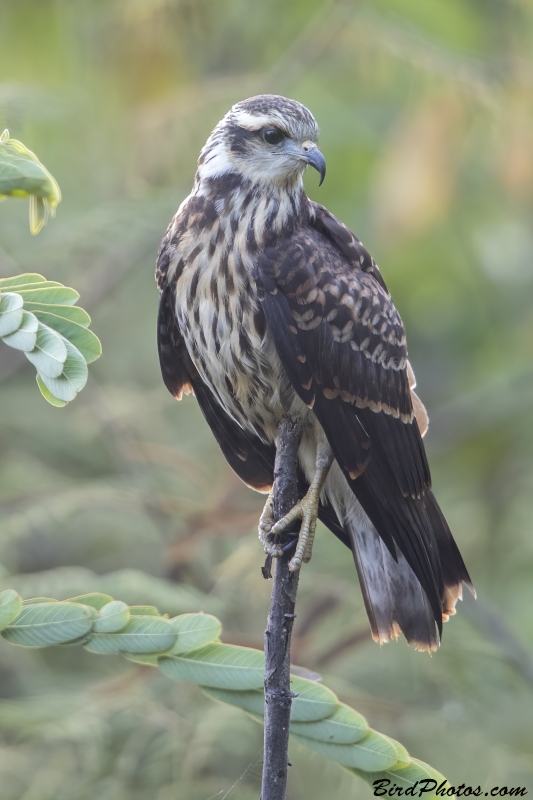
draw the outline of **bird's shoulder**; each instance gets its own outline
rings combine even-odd
[[[309,226],[318,232],[341,253],[352,268],[359,269],[375,278],[382,288],[388,293],[387,287],[378,267],[374,260],[358,238],[348,227],[326,208],[318,203],[310,200],[310,209]]]

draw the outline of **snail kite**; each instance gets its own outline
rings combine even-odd
[[[356,236],[325,208],[306,197],[301,177],[309,164],[325,179],[325,160],[317,145],[318,127],[312,114],[298,102],[274,95],[261,95],[235,104],[214,129],[201,152],[192,193],[182,202],[160,246],[156,272],[159,291],[158,344],[163,380],[175,398],[192,392],[229,464],[246,484],[269,495],[259,525],[259,536],[268,554],[280,555],[280,534],[297,518],[302,524],[290,567],[294,571],[310,558],[317,516],[352,550],[374,639],[382,643],[402,633],[421,650],[435,650],[443,627],[462,592],[462,583],[472,586],[464,562],[431,490],[431,478],[422,439],[428,424],[425,409],[414,390],[414,375],[408,360],[404,327],[377,266]],[[299,467],[302,499],[283,520],[273,523],[271,493],[277,432],[281,420],[288,415],[300,424]]]

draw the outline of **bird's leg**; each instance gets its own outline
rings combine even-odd
[[[273,555],[281,555],[280,546],[273,543],[271,539],[284,532],[289,525],[299,518],[302,522],[295,553],[289,564],[290,571],[295,572],[299,570],[302,564],[310,561],[315,533],[321,492],[326,478],[333,461],[333,455],[328,443],[324,440],[318,443],[315,472],[307,493],[283,518],[271,526],[267,536],[268,544],[270,549],[266,551]],[[272,511],[270,515],[267,519],[272,520]]]

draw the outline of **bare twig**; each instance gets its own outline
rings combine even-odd
[[[486,637],[497,645],[505,658],[523,677],[533,687],[533,652],[519,638],[502,615],[483,595],[475,600],[469,593],[465,593],[464,602],[464,610],[476,629],[481,629]]]
[[[291,555],[288,553],[276,559],[270,609],[265,634],[265,707],[264,752],[261,800],[284,800],[287,780],[289,725],[292,697],[290,686],[290,647],[299,574],[290,572],[288,567]],[[285,420],[280,424],[274,475],[274,516],[277,521],[294,506],[298,500],[296,465],[300,434],[299,425],[290,420]],[[267,577],[270,570],[270,562],[264,566],[263,574]]]

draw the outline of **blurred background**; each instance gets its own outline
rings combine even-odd
[[[533,7],[529,0],[261,0],[2,0],[0,7],[0,124],[37,153],[59,182],[64,196],[56,217],[36,239],[28,234],[27,201],[8,201],[0,207],[0,275],[34,271],[77,288],[105,350],[79,399],[61,411],[50,406],[39,395],[32,366],[5,346],[0,355],[2,414],[0,421],[0,588],[61,598],[101,589],[129,603],[150,603],[171,614],[204,608],[222,618],[225,641],[261,647],[270,589],[259,573],[264,558],[255,533],[263,498],[242,486],[225,463],[192,397],[176,404],[161,382],[155,343],[157,296],[153,276],[156,251],[169,220],[191,186],[197,155],[212,127],[234,102],[262,91],[284,94],[307,104],[319,122],[329,176],[319,191],[316,173],[306,177],[308,191],[356,231],[378,262],[407,327],[410,355],[431,420],[426,440],[436,492],[479,590],[477,604],[467,597],[445,629],[442,649],[430,659],[399,642],[381,648],[372,642],[351,557],[332,535],[320,528],[311,564],[302,571],[293,661],[319,672],[340,697],[366,715],[372,726],[400,740],[412,754],[438,768],[456,785],[533,787],[533,228]],[[251,800],[259,797],[262,729],[239,710],[214,704],[192,686],[171,683],[156,670],[66,647],[42,651],[15,648],[0,640],[0,793],[2,800]],[[371,797],[371,789],[341,768],[293,744],[288,800]]]

